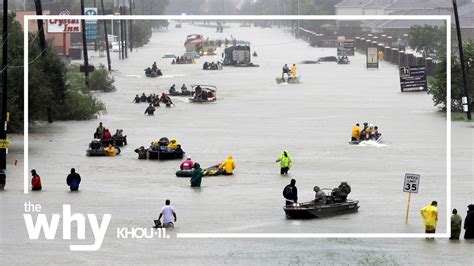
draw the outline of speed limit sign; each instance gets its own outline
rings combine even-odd
[[[419,174],[415,174],[407,173],[405,175],[403,190],[404,192],[417,193],[419,188],[420,175]]]

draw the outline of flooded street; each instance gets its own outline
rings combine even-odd
[[[118,53],[111,53],[116,92],[95,94],[107,107],[107,112],[97,120],[44,123],[30,128],[29,149],[29,168],[37,170],[42,179],[43,191],[23,195],[22,164],[10,167],[6,191],[0,194],[2,211],[1,224],[1,253],[10,254],[4,261],[9,265],[25,254],[34,256],[39,263],[92,263],[98,261],[113,263],[159,263],[172,258],[176,264],[249,263],[258,255],[271,264],[330,263],[336,259],[347,259],[347,263],[429,263],[430,256],[446,257],[448,263],[466,263],[461,257],[472,252],[473,242],[450,244],[448,240],[398,239],[175,239],[175,233],[422,233],[424,227],[418,210],[436,199],[439,205],[438,233],[446,233],[447,210],[446,117],[433,106],[431,96],[425,93],[400,93],[398,67],[382,62],[379,70],[365,70],[365,56],[356,53],[348,66],[332,62],[305,65],[298,62],[336,54],[335,48],[313,48],[280,29],[242,28],[237,24],[228,24],[223,33],[216,33],[215,29],[183,24],[183,28],[177,29],[172,24],[166,32],[154,32],[149,44],[130,53],[128,60],[118,61]],[[84,256],[67,257],[68,244],[82,242],[76,239],[52,241],[45,240],[29,241],[22,217],[25,200],[41,204],[46,214],[61,212],[63,204],[71,204],[73,213],[112,214],[112,219],[101,250]],[[223,71],[202,71],[203,62],[220,60],[221,56],[199,58],[196,65],[171,65],[171,59],[160,58],[166,53],[183,54],[186,35],[198,32],[211,39],[234,38],[251,42],[251,49],[259,54],[251,59],[259,68],[224,67]],[[333,188],[346,180],[353,189],[348,198],[360,200],[360,212],[322,219],[290,220],[284,216],[282,191],[292,178],[296,179],[299,201],[314,200],[313,187]],[[234,175],[203,178],[201,189],[189,188],[189,179],[175,177],[180,161],[160,161],[138,160],[134,149],[165,136],[178,139],[184,151],[204,168],[223,161],[231,154],[237,165]],[[473,202],[473,129],[465,122],[453,122],[452,205],[464,218],[467,205]],[[184,82],[189,88],[191,84],[211,84],[217,87],[217,102],[210,104],[192,104],[183,97],[174,97],[175,108],[158,107],[153,117],[143,115],[147,104],[131,103],[136,94],[165,93],[173,83],[178,89]],[[166,199],[170,199],[177,212],[178,220],[170,240],[152,239],[117,239],[115,227],[151,227]],[[118,157],[86,157],[86,150],[100,121],[113,132],[122,128],[129,143]],[[383,146],[348,145],[353,124],[367,122],[378,126],[384,137]],[[402,191],[405,172],[421,174],[420,193],[412,195],[409,224],[404,223],[407,194]],[[297,65],[302,84],[275,84],[284,63]],[[294,161],[289,176],[280,176],[276,159],[286,148]],[[70,193],[64,181],[72,166],[83,177],[79,193]],[[145,78],[143,72],[155,60],[165,76],[158,78]],[[10,161],[22,158],[21,145],[15,144],[10,153]],[[91,51],[91,62],[96,65],[107,61]],[[349,260],[358,253],[360,261]]]

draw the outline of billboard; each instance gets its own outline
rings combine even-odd
[[[400,84],[402,92],[411,91],[427,91],[427,85],[426,68],[423,64],[422,66],[418,66],[400,67]]]
[[[47,32],[50,33],[81,33],[82,31],[81,25],[81,21],[77,19],[50,19],[48,20],[47,21]]]
[[[367,69],[374,68],[378,69],[379,67],[378,58],[377,54],[378,50],[377,47],[367,47],[366,61],[366,65]]]

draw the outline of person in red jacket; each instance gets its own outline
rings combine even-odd
[[[103,139],[106,140],[110,140],[111,138],[111,134],[109,130],[107,129],[106,129],[103,135]]]
[[[42,189],[41,180],[40,176],[37,173],[35,169],[33,169],[32,171],[31,169],[32,177],[31,183],[32,185],[32,190],[35,191],[40,190]]]

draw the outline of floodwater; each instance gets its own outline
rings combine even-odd
[[[433,107],[431,96],[424,93],[400,93],[397,67],[382,62],[379,70],[365,70],[363,55],[351,57],[349,66],[330,63],[300,66],[299,61],[335,54],[335,48],[313,48],[280,29],[240,28],[236,23],[217,34],[214,29],[183,24],[183,28],[154,33],[149,44],[130,53],[128,60],[119,61],[117,52],[112,55],[116,92],[95,94],[107,105],[107,112],[97,120],[41,123],[30,129],[29,150],[29,168],[35,168],[42,178],[44,191],[23,195],[22,157],[21,144],[14,142],[9,160],[20,159],[19,166],[9,168],[7,190],[2,193],[1,249],[7,263],[19,262],[28,257],[42,263],[177,263],[210,264],[263,262],[268,264],[364,263],[423,263],[444,262],[469,263],[462,257],[472,252],[473,243],[462,241],[453,245],[446,240],[401,239],[174,239],[178,233],[423,233],[423,227],[419,209],[436,199],[439,205],[438,233],[446,232],[447,209],[446,118]],[[83,256],[69,254],[68,245],[82,242],[78,240],[29,240],[22,217],[25,200],[41,204],[45,214],[61,213],[63,204],[71,204],[73,213],[112,214],[112,219],[101,250]],[[201,33],[210,38],[236,38],[250,41],[258,56],[252,59],[260,68],[240,68],[226,67],[221,71],[202,71],[203,61],[219,60],[220,56],[199,58],[196,65],[170,65],[170,59],[160,58],[166,53],[183,54],[186,34]],[[353,188],[349,198],[360,200],[360,212],[323,219],[303,220],[286,220],[283,210],[282,190],[291,178],[296,178],[300,202],[314,199],[313,185],[331,189],[346,180]],[[231,153],[237,165],[234,175],[204,178],[200,189],[189,188],[189,179],[174,176],[180,161],[139,161],[133,150],[163,136],[178,139],[185,151],[204,167],[223,161]],[[453,122],[452,204],[464,218],[467,205],[473,201],[473,130],[467,122]],[[173,83],[179,88],[183,84],[214,84],[218,89],[218,102],[211,104],[193,104],[175,96],[173,108],[159,107],[152,117],[142,115],[147,105],[131,103],[135,95],[166,92]],[[170,239],[118,239],[115,232],[118,227],[151,227],[166,199],[170,199],[177,212],[178,221]],[[84,153],[100,120],[112,131],[119,128],[127,135],[128,144],[116,158],[86,157]],[[352,126],[366,121],[376,124],[384,135],[384,145],[348,145]],[[421,177],[419,194],[412,194],[409,223],[404,223],[408,195],[402,191],[404,173],[419,173]],[[275,84],[284,63],[297,63],[301,84]],[[275,159],[285,148],[292,154],[293,166],[288,177],[281,177]],[[64,180],[72,166],[83,176],[79,193],[69,193]],[[155,60],[166,76],[159,78],[145,78],[143,72]],[[97,65],[107,61],[91,51],[91,62]]]

